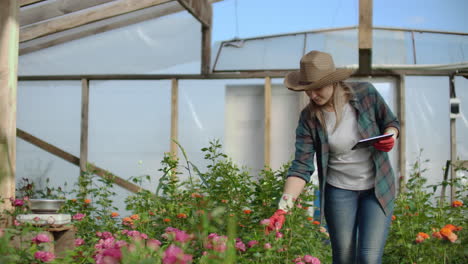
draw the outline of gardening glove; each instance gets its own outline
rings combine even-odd
[[[376,149],[384,152],[388,152],[393,148],[395,141],[396,140],[392,137],[384,139],[383,139],[373,144],[374,148],[376,148]]]
[[[285,216],[287,213],[287,212],[281,209],[278,209],[269,219],[269,224],[267,227],[267,232],[274,230],[276,230],[276,231],[281,229],[285,221]]]

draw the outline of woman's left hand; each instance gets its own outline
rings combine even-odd
[[[388,152],[393,148],[395,141],[394,137],[388,137],[390,138],[383,139],[373,144],[374,148],[376,148],[376,149],[384,152]]]

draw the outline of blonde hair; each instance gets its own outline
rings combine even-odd
[[[352,96],[353,92],[351,88],[346,84],[342,81],[333,83],[333,93],[331,98],[334,108],[336,119],[335,125],[333,130],[334,132],[342,120],[343,110],[343,106],[348,103]],[[323,112],[326,105],[321,106],[316,104],[313,100],[310,100],[308,107],[309,107],[310,111],[312,117],[316,116],[324,129],[327,130],[324,114]]]

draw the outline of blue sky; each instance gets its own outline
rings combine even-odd
[[[228,40],[236,37],[243,38],[313,30],[358,25],[359,0],[232,0],[225,0],[213,4],[213,28],[212,41]],[[462,32],[468,32],[468,20],[467,16],[468,0],[373,0],[373,26],[378,26]]]

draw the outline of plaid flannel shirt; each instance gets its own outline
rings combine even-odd
[[[324,196],[329,156],[329,146],[327,133],[316,117],[312,117],[309,107],[305,107],[302,111],[300,115],[298,126],[296,130],[295,157],[288,171],[287,177],[300,177],[309,183],[311,174],[315,171],[314,160],[314,155],[317,154],[317,165],[320,194],[320,219],[323,223]],[[362,138],[366,138],[381,135],[387,127],[394,127],[400,130],[399,122],[396,116],[392,112],[376,89],[371,83],[363,82],[352,82],[347,84],[352,88],[354,95],[350,100],[350,105],[356,110],[358,129]],[[375,148],[370,148],[372,158],[375,170],[375,194],[381,206],[386,214],[391,213],[393,209],[395,196],[395,176],[389,160],[388,153],[376,150]]]

